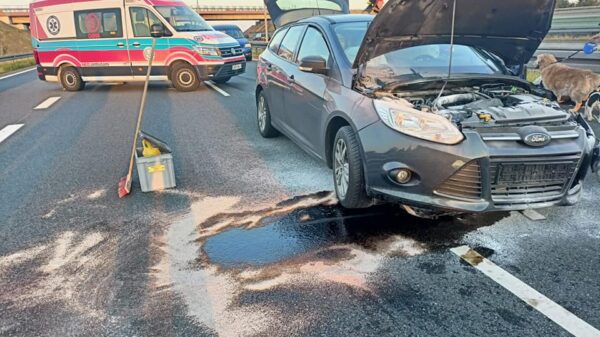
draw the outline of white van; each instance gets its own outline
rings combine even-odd
[[[151,80],[170,80],[178,91],[191,91],[196,90],[201,81],[210,79],[218,83],[224,83],[234,76],[244,73],[246,65],[243,50],[236,40],[223,33],[214,30],[193,10],[182,1],[142,0],[99,0],[95,1],[67,0],[40,0],[30,4],[30,15],[33,50],[41,80],[61,83],[66,90],[75,91],[83,89],[86,82],[97,81],[144,81],[148,62],[144,55],[148,53],[152,43],[151,31],[158,24],[163,31],[163,38],[158,38]]]

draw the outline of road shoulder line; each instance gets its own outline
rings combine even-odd
[[[554,322],[575,336],[580,337],[600,337],[600,331],[534,289],[467,246],[461,246],[449,249],[455,254],[475,268],[528,304]]]
[[[8,125],[2,129],[0,131],[0,143],[1,143],[17,131],[22,127],[25,125],[23,124],[11,124],[13,125]]]
[[[14,73],[3,76],[0,77],[0,80],[8,79],[9,78],[26,73],[36,69],[36,67],[34,67],[29,69],[28,69]]]
[[[224,96],[229,97],[230,95],[230,94],[226,92],[217,86],[216,86],[214,82],[210,81],[204,81],[205,84],[209,86],[213,89],[218,92]]]

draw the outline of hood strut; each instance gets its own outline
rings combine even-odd
[[[451,25],[450,46],[449,63],[448,70],[448,74],[446,79],[436,99],[436,100],[440,98],[442,95],[446,87],[451,76],[451,72],[452,68],[453,60],[454,45],[456,14],[457,0],[453,0],[453,8]]]

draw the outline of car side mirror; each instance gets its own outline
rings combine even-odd
[[[327,61],[323,57],[317,56],[307,56],[300,60],[299,70],[310,73],[322,74],[326,75],[328,72],[327,65]]]
[[[162,24],[154,24],[151,26],[151,30],[150,35],[154,38],[159,38],[164,36],[164,29],[165,29]]]

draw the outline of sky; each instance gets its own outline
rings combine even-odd
[[[198,0],[199,6],[263,6],[263,0]],[[0,6],[27,6],[32,0],[0,0]],[[244,31],[255,23],[252,21],[236,21],[232,22],[214,21],[210,24],[231,23],[237,24]],[[350,0],[351,9],[361,9],[366,7],[366,0]],[[192,6],[196,6],[196,0],[183,0]]]
[[[237,5],[244,6],[259,6],[263,4],[263,0],[198,0],[201,6],[233,6]],[[27,5],[32,1],[26,0],[0,0],[0,6],[7,5]],[[366,7],[366,0],[350,0],[351,7],[354,9],[362,8]],[[186,2],[194,6],[195,6],[196,2],[195,0],[190,1],[188,0]]]

